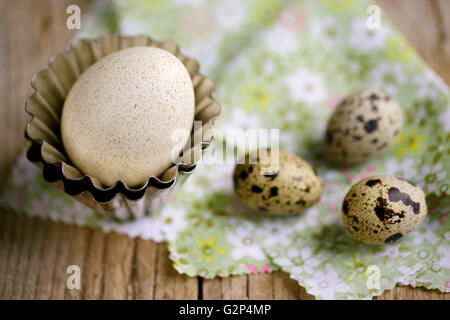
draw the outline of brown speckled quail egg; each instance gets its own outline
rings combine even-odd
[[[425,195],[421,188],[410,182],[394,176],[374,176],[362,180],[355,184],[346,195],[342,208],[342,214],[344,223],[347,228],[355,238],[367,244],[376,245],[393,242],[405,236],[409,233],[417,228],[423,221],[427,214],[427,208]]]
[[[297,156],[280,149],[278,158],[275,151],[267,150],[260,150],[246,154],[245,163],[236,165],[233,177],[235,190],[239,198],[249,207],[261,213],[276,215],[286,215],[300,212],[313,205],[319,199],[322,189],[322,185],[320,179],[311,165]]]
[[[325,149],[328,157],[340,165],[347,166],[355,164],[362,163],[370,158],[379,154],[385,150],[394,143],[402,127],[403,121],[402,111],[397,102],[384,92],[376,89],[366,89],[350,95],[341,102],[334,112],[328,124],[325,139]]]

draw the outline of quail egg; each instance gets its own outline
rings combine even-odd
[[[378,245],[397,241],[418,227],[423,221],[427,214],[427,207],[425,195],[421,188],[406,180],[393,176],[374,176],[362,180],[355,184],[347,194],[342,206],[342,214],[344,223],[347,228],[355,238],[367,244]]]
[[[245,163],[236,165],[233,177],[235,191],[240,199],[249,207],[262,213],[276,215],[286,215],[300,212],[313,205],[319,199],[322,189],[322,184],[317,174],[312,166],[302,159],[295,155],[282,150],[260,150],[247,154],[245,158]]]
[[[394,143],[402,127],[403,120],[402,111],[397,102],[384,92],[376,89],[366,89],[352,94],[342,101],[333,114],[328,124],[325,137],[325,149],[328,157],[340,165],[347,166],[365,162],[368,159],[381,153]]]

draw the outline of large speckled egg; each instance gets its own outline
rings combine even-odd
[[[276,215],[285,215],[298,213],[313,205],[319,199],[322,189],[322,185],[320,179],[311,165],[297,156],[282,150],[277,153],[271,150],[263,150],[259,149],[246,155],[244,163],[236,165],[233,177],[235,191],[239,198],[249,207],[261,213]]]
[[[371,158],[381,153],[394,143],[402,127],[403,121],[402,111],[397,102],[384,92],[376,89],[366,89],[350,95],[341,102],[334,112],[328,124],[325,140],[325,147],[327,155],[331,160],[341,165],[346,166],[362,163]]]
[[[171,153],[177,154],[188,140],[193,123],[195,103],[193,86],[189,73],[179,59],[166,50],[150,47],[132,47],[111,54],[99,60],[84,72],[71,89],[63,106],[61,122],[61,132],[63,144],[69,158],[83,173],[99,179],[102,184],[111,186],[120,180],[130,187],[136,187],[145,184],[150,176],[157,176],[172,165]],[[171,137],[175,129],[181,129],[176,136],[176,140]]]
[[[355,238],[367,244],[376,245],[397,241],[418,227],[423,221],[427,214],[427,208],[425,195],[421,188],[410,182],[394,176],[374,176],[362,180],[355,184],[346,195],[342,208],[342,214],[344,223],[347,228]]]

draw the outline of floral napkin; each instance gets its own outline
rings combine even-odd
[[[179,43],[184,53],[200,60],[201,72],[214,79],[216,84],[215,98],[223,105],[223,113],[216,123],[218,129],[279,128],[282,148],[295,153],[314,164],[324,184],[323,194],[318,204],[298,216],[282,218],[269,218],[260,216],[243,206],[233,192],[232,177],[233,165],[213,165],[202,163],[164,207],[139,220],[122,222],[108,219],[92,211],[43,181],[38,171],[22,155],[14,169],[0,203],[19,212],[120,232],[136,237],[168,242],[171,258],[177,271],[193,276],[213,277],[283,270],[319,299],[366,299],[379,295],[398,284],[435,288],[450,293],[450,220],[447,216],[450,208],[449,186],[450,168],[450,99],[448,87],[421,59],[404,39],[382,18],[379,30],[367,28],[369,1],[343,0],[313,0],[297,1],[267,0],[255,1],[223,0],[125,1],[117,0],[111,2],[97,1],[86,18],[79,36],[95,36],[107,31],[119,31],[124,34],[146,34],[158,40],[171,39]],[[381,88],[396,98],[405,111],[406,123],[395,145],[381,156],[359,167],[347,168],[331,167],[321,156],[322,141],[327,120],[341,99],[348,94],[364,87]],[[384,246],[368,246],[354,240],[346,230],[341,219],[340,207],[347,190],[360,179],[373,174],[395,174],[417,183],[426,191],[429,215],[419,229],[397,243]],[[219,134],[216,143],[226,143],[227,148],[233,149],[233,143]],[[378,276],[378,285],[369,285],[374,267]]]

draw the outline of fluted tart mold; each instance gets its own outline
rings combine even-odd
[[[214,140],[213,127],[214,119],[220,114],[221,108],[219,104],[212,96],[214,85],[213,81],[199,73],[199,62],[182,54],[177,44],[171,41],[154,41],[146,36],[121,36],[117,34],[107,34],[95,39],[80,39],[70,45],[66,51],[51,57],[48,68],[34,75],[31,82],[34,92],[27,100],[25,109],[32,117],[26,127],[25,136],[31,143],[27,151],[27,158],[42,169],[43,179],[55,185],[66,193],[99,212],[123,219],[138,217],[160,206],[184,179],[193,172],[204,151]],[[188,71],[194,87],[195,99],[195,121],[201,121],[201,126],[193,126],[190,140],[180,155],[179,161],[158,176],[150,176],[144,186],[132,188],[120,181],[110,187],[104,187],[96,177],[83,174],[69,159],[65,153],[60,134],[60,118],[65,99],[74,83],[84,71],[101,58],[113,52],[135,46],[149,46],[164,49],[175,55],[184,65]]]

